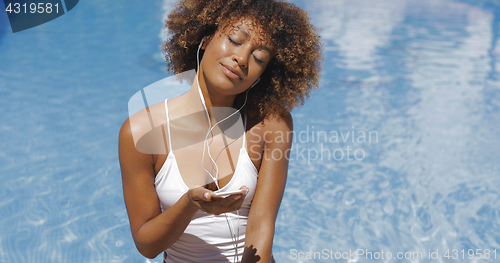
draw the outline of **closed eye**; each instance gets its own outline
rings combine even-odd
[[[236,42],[230,37],[228,37],[229,41],[234,44],[236,45],[240,45],[240,43]]]
[[[228,40],[233,44],[238,46],[241,45],[241,44],[235,41],[229,36],[228,35]],[[263,65],[264,63],[265,62],[259,59],[254,55],[254,58],[258,64]]]
[[[265,64],[264,63],[261,59],[260,61],[256,56],[254,56],[255,60],[261,65]]]

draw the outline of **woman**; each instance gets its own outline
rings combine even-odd
[[[165,23],[172,36],[162,45],[170,71],[178,73],[197,68],[196,76],[189,91],[177,97],[149,107],[138,113],[139,118],[131,124],[130,118],[122,126],[119,138],[119,151],[125,202],[135,243],[140,253],[152,259],[165,250],[165,262],[273,262],[271,251],[276,219],[286,183],[288,159],[292,141],[292,119],[290,111],[308,96],[310,90],[318,85],[321,44],[315,28],[309,24],[307,13],[292,4],[274,0],[224,1],[188,1],[180,1]],[[149,154],[146,148],[164,144],[165,154]],[[220,197],[215,193],[227,193],[241,188],[244,192]],[[160,123],[161,130],[147,133],[153,123]],[[134,138],[134,134],[146,134],[142,139]],[[139,142],[153,140],[145,146],[139,146]],[[240,133],[236,132],[241,125]]]

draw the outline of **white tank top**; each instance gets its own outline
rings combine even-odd
[[[228,183],[216,192],[223,192],[237,190],[243,185],[247,186],[249,190],[237,215],[236,211],[219,215],[215,215],[199,210],[178,240],[165,251],[165,262],[171,263],[184,262],[239,262],[243,253],[245,241],[245,233],[249,211],[257,183],[258,171],[250,158],[246,149],[246,135],[244,131],[243,144],[240,150],[238,159],[234,174]],[[155,187],[161,205],[162,213],[174,205],[189,188],[182,179],[175,156],[172,149],[167,101],[165,99],[165,104],[167,123],[169,152],[165,161],[155,179]],[[232,238],[231,233],[237,236],[239,228],[239,236]],[[245,130],[246,128],[246,117],[245,119]]]

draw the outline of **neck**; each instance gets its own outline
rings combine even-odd
[[[212,114],[211,109],[213,107],[223,107],[228,108],[232,107],[236,97],[236,95],[230,96],[213,92],[210,91],[205,84],[204,79],[201,72],[199,72],[199,78],[195,77],[192,85],[188,92],[185,93],[184,100],[185,105],[194,105],[190,108],[196,112],[205,111],[205,109],[202,104],[202,100],[204,100],[207,112],[213,126],[216,122],[215,118]],[[200,94],[199,90],[200,88],[202,96],[200,99]],[[198,89],[198,78],[200,82],[200,84]]]
[[[235,101],[236,95],[227,95],[215,92],[215,89],[209,89],[206,82],[204,76],[203,71],[200,67],[198,74],[198,78],[194,80],[199,82],[199,87],[202,92],[204,100],[208,110],[210,111],[209,107],[232,107]],[[191,89],[196,89],[195,91],[199,94],[198,90],[198,85],[193,85]],[[195,84],[197,83],[192,83]]]

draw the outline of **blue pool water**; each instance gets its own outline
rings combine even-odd
[[[500,5],[497,1],[419,0],[341,0],[307,1],[292,1],[309,12],[314,24],[321,28],[325,58],[320,87],[303,106],[293,111],[295,135],[286,190],[278,217],[273,249],[277,262],[500,262],[500,252]],[[5,12],[0,11],[0,222],[0,262],[161,262],[161,257],[149,261],[140,255],[133,244],[122,195],[120,171],[117,156],[117,136],[119,128],[128,115],[127,102],[140,89],[168,76],[158,48],[161,41],[162,18],[172,5],[172,1],[107,1],[83,0],[68,14],[38,27],[12,34]],[[355,259],[336,259],[342,252],[357,251],[372,252],[370,260],[364,254]],[[488,248],[489,259],[468,259],[470,249],[483,255]],[[416,257],[404,259],[405,253],[421,252],[422,258]],[[429,258],[429,252],[437,252],[438,259]],[[307,252],[316,259],[306,259]]]

